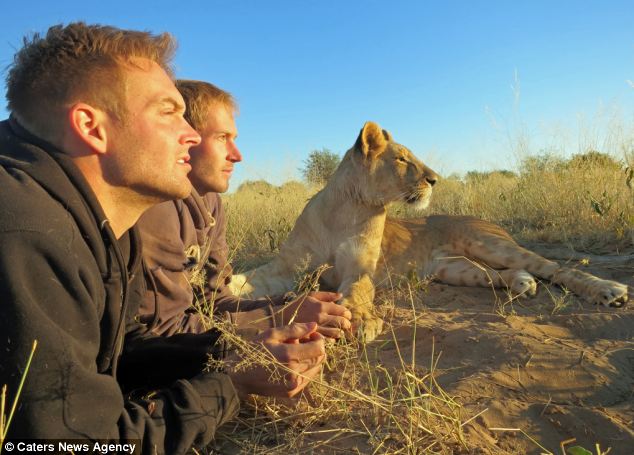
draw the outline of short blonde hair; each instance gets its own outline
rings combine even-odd
[[[234,114],[238,111],[237,103],[231,94],[208,82],[192,80],[176,80],[176,87],[184,98],[186,109],[185,118],[196,131],[201,132],[204,128],[211,107],[222,106]]]
[[[23,46],[15,55],[6,79],[8,108],[21,124],[33,133],[49,140],[58,140],[62,130],[60,122],[64,122],[63,109],[76,102],[82,101],[104,110],[122,119],[125,115],[125,87],[122,64],[131,63],[134,58],[143,58],[156,62],[173,78],[171,63],[176,46],[174,38],[168,32],[156,35],[147,32],[124,30],[109,26],[89,25],[81,22],[51,26],[43,37],[36,33],[31,38],[25,37]]]

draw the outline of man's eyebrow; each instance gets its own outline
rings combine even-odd
[[[228,136],[233,140],[237,139],[238,135],[238,134],[231,131],[223,131],[219,133],[222,134],[224,134]]]
[[[185,110],[185,105],[176,99],[168,96],[169,97],[164,97],[158,100],[151,104],[158,105],[169,105],[175,109],[175,110],[184,112]]]
[[[234,137],[232,138],[237,138],[238,135],[231,131],[227,130],[214,130],[210,132],[210,133],[214,135],[228,135]]]

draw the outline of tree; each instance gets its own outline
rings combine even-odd
[[[306,182],[310,184],[321,185],[325,184],[332,175],[340,163],[341,158],[336,154],[325,148],[321,150],[314,150],[309,154],[308,158],[304,160],[304,166],[300,170]]]
[[[520,174],[527,174],[547,172],[558,172],[565,168],[567,164],[567,160],[552,152],[544,152],[537,155],[528,156],[521,161],[520,168]]]
[[[260,194],[265,195],[270,194],[275,187],[275,186],[268,182],[264,180],[247,180],[240,184],[237,189],[235,193],[246,192],[256,192]]]
[[[569,168],[582,169],[598,168],[619,170],[624,166],[610,155],[591,149],[582,154],[574,154],[567,163]]]
[[[465,174],[465,181],[470,183],[482,181],[487,180],[493,177],[501,177],[510,178],[517,177],[515,173],[511,171],[507,170],[495,170],[491,171],[470,171]]]

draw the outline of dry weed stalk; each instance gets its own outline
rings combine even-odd
[[[6,417],[5,410],[7,395],[7,384],[3,385],[0,397],[0,455],[4,447],[4,441],[6,437],[21,394],[29,369],[37,347],[37,340],[34,340],[24,371],[21,376],[20,382],[9,413]]]

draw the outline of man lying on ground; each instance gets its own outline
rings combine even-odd
[[[150,325],[155,333],[169,335],[176,333],[201,333],[213,326],[204,313],[223,314],[237,326],[259,329],[286,325],[292,320],[296,322],[318,322],[319,332],[328,337],[337,338],[350,327],[350,311],[335,302],[341,295],[328,292],[316,292],[292,300],[281,296],[258,300],[239,299],[232,294],[228,287],[233,270],[227,259],[226,219],[219,193],[227,192],[234,165],[242,160],[242,155],[236,144],[237,130],[234,118],[237,107],[232,95],[207,82],[186,80],[178,80],[176,85],[184,99],[186,107],[185,118],[201,135],[201,142],[189,150],[192,169],[188,176],[193,186],[192,193],[186,198],[156,205],[142,215],[138,224],[144,246],[143,255],[149,267],[148,288],[140,309],[140,319]]]
[[[260,365],[244,370],[202,372],[209,354],[220,358],[225,352],[217,331],[156,338],[134,320],[143,292],[140,243],[134,224],[146,209],[165,200],[184,198],[190,193],[188,149],[201,143],[199,134],[183,119],[184,101],[172,81],[169,63],[175,46],[171,36],[76,23],[51,27],[45,36],[33,35],[16,54],[7,76],[7,97],[11,118],[0,123],[0,190],[0,384],[7,384],[10,396],[16,393],[34,339],[39,342],[6,438],[107,439],[140,439],[143,453],[185,453],[193,444],[204,445],[210,442],[217,427],[233,417],[239,408],[238,394],[257,393],[286,397],[297,393],[318,373],[325,356],[324,340],[313,324],[296,324],[263,332],[255,339],[283,364],[277,381],[270,380],[270,372]],[[153,392],[136,399],[128,398],[122,390],[141,386]]]

